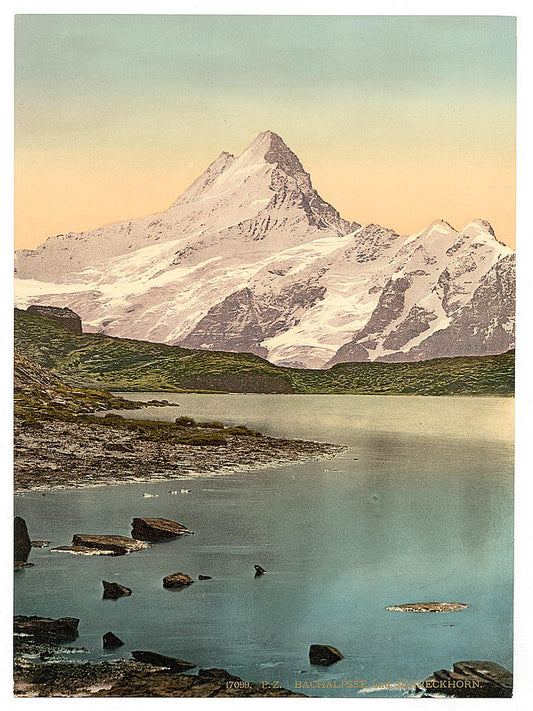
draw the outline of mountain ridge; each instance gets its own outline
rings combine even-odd
[[[23,307],[38,303],[69,307],[81,315],[87,330],[197,348],[256,353],[276,364],[320,369],[342,361],[423,360],[431,357],[505,352],[514,346],[514,252],[498,240],[487,220],[475,219],[459,232],[443,219],[434,221],[419,234],[404,236],[375,224],[363,225],[343,219],[335,208],[321,198],[296,154],[273,131],[264,131],[237,157],[223,151],[165,212],[80,233],[51,237],[37,249],[16,253],[17,305]]]

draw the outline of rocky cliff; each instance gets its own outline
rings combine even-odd
[[[31,305],[28,309],[31,313],[36,313],[42,316],[56,320],[63,324],[68,329],[75,333],[82,333],[82,324],[80,316],[69,308],[65,307],[64,308],[44,305]]]

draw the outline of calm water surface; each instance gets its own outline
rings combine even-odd
[[[32,538],[50,540],[54,546],[69,544],[74,533],[129,534],[133,516],[170,518],[190,527],[196,534],[123,557],[80,557],[33,548],[30,559],[36,566],[16,573],[15,601],[17,614],[80,617],[80,636],[75,644],[89,650],[75,656],[84,659],[129,657],[130,650],[147,649],[195,662],[200,667],[223,667],[249,681],[275,681],[292,690],[303,681],[365,681],[365,689],[310,690],[313,695],[370,697],[396,695],[402,692],[371,689],[377,683],[419,679],[458,660],[487,659],[512,669],[512,400],[503,398],[442,398],[358,396],[216,395],[138,393],[125,396],[141,400],[166,398],[176,405],[133,412],[127,416],[170,420],[180,415],[252,426],[268,434],[340,443],[350,448],[334,459],[220,476],[16,496],[16,514],[25,517]],[[469,604],[469,609],[447,614],[398,613],[384,610],[389,605],[425,601],[449,601]],[[310,667],[307,655],[311,642],[337,646],[346,658],[329,668]],[[173,572],[214,576],[180,591],[164,590],[161,578]],[[102,599],[102,578],[132,587],[133,595],[115,601]],[[111,629],[126,645],[112,653],[102,652],[102,635]],[[255,580],[253,565],[258,563],[269,572]],[[168,494],[184,487],[190,493]]]

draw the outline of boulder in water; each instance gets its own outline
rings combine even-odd
[[[74,534],[71,546],[64,546],[53,549],[53,550],[89,555],[124,555],[128,553],[146,548],[146,544],[132,538],[116,535]]]
[[[163,580],[163,586],[166,588],[181,588],[189,585],[195,582],[191,577],[186,574],[178,572],[165,577]]]
[[[315,665],[328,666],[344,658],[338,649],[330,645],[312,644],[309,650],[309,655],[310,663]]]
[[[14,563],[24,563],[27,561],[31,548],[31,544],[26,523],[24,519],[17,516],[14,520]]]
[[[115,582],[110,582],[102,580],[103,588],[104,586],[103,599],[117,599],[123,596],[128,596],[132,594],[132,590]]]
[[[117,648],[124,645],[124,642],[117,637],[113,632],[110,631],[103,635],[103,649],[112,649]]]
[[[173,521],[161,518],[134,518],[132,524],[132,538],[143,541],[156,541],[172,539],[184,535],[193,533],[183,525]]]
[[[424,603],[411,603],[387,607],[386,610],[393,611],[399,611],[423,613],[426,612],[450,612],[468,608],[468,605],[461,603],[439,602],[426,602]]]

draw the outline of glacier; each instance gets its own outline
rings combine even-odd
[[[81,316],[86,331],[195,348],[257,353],[275,364],[322,369],[346,361],[411,361],[444,356],[496,354],[514,348],[515,252],[498,240],[489,222],[477,218],[459,231],[444,220],[437,220],[417,235],[400,235],[390,228],[347,221],[318,194],[300,161],[277,134],[265,130],[237,158],[224,151],[165,212],[78,233],[52,236],[34,250],[19,250],[15,256],[15,304],[22,309],[34,303],[69,307]]]

